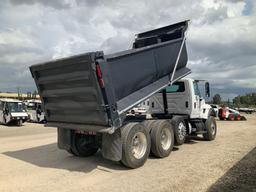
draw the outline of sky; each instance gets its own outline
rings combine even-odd
[[[28,67],[34,64],[72,55],[93,51],[99,51],[103,50],[105,54],[121,51],[131,48],[135,34],[141,32],[188,19],[191,21],[187,35],[188,66],[192,71],[191,77],[197,79],[204,79],[210,82],[212,94],[219,93],[223,99],[231,99],[237,95],[256,91],[256,9],[254,0],[179,0],[119,0],[46,0],[1,0],[0,11],[0,91],[17,91],[18,86],[22,92],[35,90],[34,82],[30,74]]]

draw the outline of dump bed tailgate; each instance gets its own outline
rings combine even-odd
[[[98,86],[97,79],[95,72],[95,60],[97,56],[101,55],[100,51],[93,53],[88,53],[81,55],[33,66],[30,67],[31,72],[37,86],[40,95],[44,105],[47,121],[52,122],[98,125],[107,126],[108,124],[108,120],[107,115],[104,110],[104,104],[100,89]]]

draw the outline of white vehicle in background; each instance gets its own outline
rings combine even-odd
[[[45,115],[42,109],[42,102],[40,100],[32,99],[33,100],[28,100],[25,102],[27,110],[27,112],[29,116],[29,121],[34,122],[44,122],[45,120]]]
[[[149,99],[141,103],[135,107],[133,108],[129,111],[128,110],[127,116],[138,116],[142,117],[140,116],[146,117],[148,115],[149,105]]]
[[[0,123],[3,124],[11,124],[13,123],[19,126],[20,126],[28,119],[28,115],[25,109],[24,103],[21,101],[14,99],[0,99]]]
[[[243,112],[249,114],[251,114],[256,111],[255,109],[249,108],[236,108],[236,110],[240,111],[238,112]]]

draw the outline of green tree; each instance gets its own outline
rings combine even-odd
[[[240,107],[241,103],[240,98],[240,96],[238,96],[234,98],[233,101],[233,102],[236,107]]]
[[[237,106],[239,107],[240,105],[243,106],[249,107],[250,106],[256,105],[256,93],[250,93],[242,96],[238,96],[233,99],[233,103]]]
[[[213,97],[213,103],[216,104],[221,104],[221,96],[219,94],[215,94]]]

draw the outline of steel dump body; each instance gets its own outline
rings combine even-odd
[[[188,20],[180,23],[144,33],[138,34],[137,38],[134,43],[133,49],[105,56],[103,52],[93,52],[36,65],[30,67],[31,72],[36,84],[43,103],[44,110],[46,114],[46,118],[49,125],[59,127],[92,131],[105,131],[114,130],[122,126],[125,119],[126,112],[155,93],[166,87],[169,84],[189,74],[190,70],[186,68],[187,60],[187,55],[185,43],[185,34]]]

